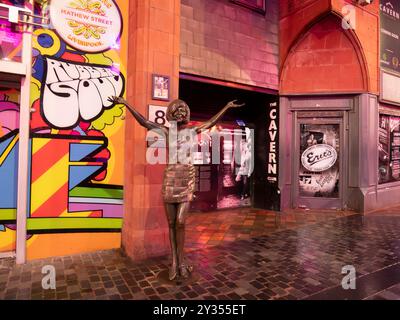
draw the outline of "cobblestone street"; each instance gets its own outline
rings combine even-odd
[[[224,232],[214,230],[208,223],[212,219],[210,214],[201,220],[201,214],[194,214],[190,219],[188,229],[188,261],[194,265],[198,281],[194,284],[175,287],[163,286],[157,278],[158,273],[168,267],[169,261],[168,256],[135,263],[126,258],[120,250],[101,251],[94,253],[32,261],[23,266],[16,266],[13,259],[5,258],[0,260],[0,299],[284,299],[400,299],[400,208],[364,215],[350,213],[340,213],[336,214],[307,212],[282,214],[274,221],[275,227],[265,228],[264,233],[257,227],[272,217],[272,213],[253,210],[243,210],[231,212],[233,224],[224,224]],[[343,276],[340,271],[344,265],[354,265],[357,273],[357,290],[342,290],[341,283]],[[42,265],[54,265],[57,273],[55,290],[42,290]],[[213,218],[217,220],[228,214],[225,210]]]

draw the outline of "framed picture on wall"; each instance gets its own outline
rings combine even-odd
[[[266,1],[264,0],[230,0],[230,2],[237,4],[252,10],[259,13],[264,14],[266,13]]]
[[[170,78],[167,76],[155,74],[153,74],[152,77],[152,99],[154,100],[158,100],[169,101],[170,99]]]

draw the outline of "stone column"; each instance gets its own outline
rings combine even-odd
[[[130,0],[129,27],[128,74],[127,100],[141,113],[147,117],[149,104],[165,105],[169,102],[153,101],[151,92],[152,88],[152,73],[165,75],[170,77],[170,95],[172,100],[178,97],[179,75],[179,44],[180,22],[180,0]],[[130,258],[137,260],[169,253],[168,226],[161,197],[161,185],[164,165],[149,165],[146,160],[146,130],[137,124],[131,115],[127,114],[126,120],[125,157],[125,171],[124,218],[122,232],[122,246],[124,251]]]

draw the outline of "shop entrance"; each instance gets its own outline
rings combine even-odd
[[[18,157],[18,138],[20,105],[20,78],[9,74],[0,74],[0,173],[0,257],[6,253],[15,251],[16,247],[16,226],[17,204],[17,189]]]
[[[271,189],[271,185],[267,181],[267,170],[268,166],[267,159],[270,146],[268,144],[268,117],[270,104],[277,101],[277,97],[271,94],[250,90],[188,79],[180,79],[179,95],[181,99],[188,103],[191,110],[191,120],[201,122],[209,119],[217,113],[225,104],[232,100],[236,100],[247,105],[242,108],[229,110],[211,131],[219,132],[221,136],[217,150],[220,161],[219,164],[210,163],[209,159],[214,158],[212,141],[201,140],[202,144],[208,145],[211,153],[207,152],[203,155],[199,155],[199,162],[195,163],[196,171],[196,181],[195,198],[191,206],[191,211],[213,211],[221,209],[228,209],[246,207],[253,207],[263,209],[276,210],[279,206],[279,199]],[[234,150],[240,151],[240,159],[232,157]]]
[[[343,192],[344,170],[343,163],[345,138],[342,118],[301,118],[308,113],[300,114],[299,114],[296,127],[294,169],[294,177],[293,181],[298,181],[292,185],[294,187],[293,208],[327,209],[343,209]]]

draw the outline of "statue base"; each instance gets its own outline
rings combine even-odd
[[[199,278],[199,276],[196,272],[192,271],[189,276],[188,278],[177,277],[176,279],[172,280],[169,279],[169,270],[164,270],[160,272],[159,272],[157,276],[157,278],[162,285],[171,286],[177,286],[194,284],[194,283],[198,282]]]

